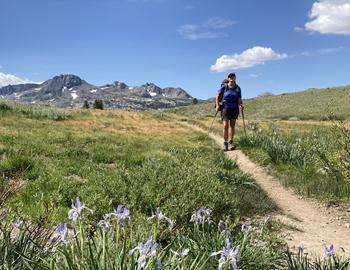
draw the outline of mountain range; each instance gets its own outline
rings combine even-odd
[[[129,86],[123,82],[115,81],[114,83],[101,86],[95,86],[83,80],[78,76],[70,74],[56,76],[42,83],[29,83],[13,85],[8,85],[0,88],[0,99],[14,100],[19,102],[32,103],[41,103],[51,104],[60,107],[69,107],[73,108],[82,106],[85,100],[91,104],[96,100],[102,100],[105,108],[121,108],[135,110],[142,110],[150,108],[157,108],[174,107],[180,105],[185,105],[191,103],[193,99],[186,91],[181,88],[168,87],[166,88],[161,88],[151,82],[140,86]]]

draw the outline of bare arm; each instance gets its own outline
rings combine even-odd
[[[244,109],[244,106],[241,98],[239,98],[238,101],[238,103],[242,110]]]
[[[218,112],[219,108],[220,104],[219,105],[220,101],[220,100],[219,96],[221,95],[217,94],[215,102],[216,106],[215,107]]]

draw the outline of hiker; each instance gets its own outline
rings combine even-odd
[[[221,111],[221,117],[223,124],[224,151],[230,150],[234,150],[235,148],[234,140],[236,119],[238,118],[239,112],[239,105],[243,111],[244,107],[242,101],[241,91],[240,87],[236,83],[236,77],[235,73],[230,73],[227,77],[223,82],[220,89],[217,91],[216,102],[216,111]]]

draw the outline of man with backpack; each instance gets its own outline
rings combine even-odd
[[[223,122],[224,151],[231,150],[235,150],[235,145],[233,140],[235,133],[235,126],[239,113],[239,108],[240,106],[243,112],[244,107],[242,101],[241,91],[240,87],[236,83],[236,77],[235,73],[230,73],[227,77],[223,82],[220,89],[217,91],[216,102],[216,111],[221,111],[221,118]]]

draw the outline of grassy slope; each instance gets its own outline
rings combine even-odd
[[[332,127],[332,121],[316,121],[327,119],[331,110],[334,114],[336,119],[350,119],[350,87],[340,87],[329,89],[316,89],[276,96],[264,97],[245,101],[245,110],[246,124],[255,122],[256,130],[262,129],[267,133],[277,132],[283,138],[292,144],[299,139],[310,142],[302,151],[311,152],[316,145],[331,158],[339,152],[337,148],[339,140]],[[273,172],[285,185],[294,187],[296,191],[304,195],[330,200],[348,200],[350,193],[349,185],[341,181],[335,182],[333,178],[315,172],[322,172],[324,164],[315,159],[314,164],[308,170],[297,168],[289,164],[278,161],[276,165],[267,152],[272,149],[264,150],[255,147],[250,148],[244,147],[243,151],[257,162],[265,166],[269,165],[270,169],[274,168]],[[183,121],[188,121],[208,129],[212,122],[215,113],[211,102],[182,108],[177,108],[169,111],[171,114],[170,118],[175,117]],[[221,134],[221,123],[218,116],[211,131]],[[243,125],[240,118],[236,130],[238,139],[243,133]],[[294,116],[293,121],[286,121],[281,119],[289,119]],[[297,121],[297,119],[303,119],[309,121]],[[253,133],[248,128],[248,133]]]
[[[346,87],[341,87],[322,89],[312,89],[300,92],[258,98],[247,100],[245,102],[245,118],[252,120],[270,120],[274,119],[281,120],[287,120],[292,117],[298,118],[301,120],[326,120],[330,110],[335,114],[336,118],[343,119],[350,119],[350,86]],[[213,102],[172,109],[171,111],[181,115],[190,117],[197,120],[203,120],[206,118],[211,117],[215,114]]]
[[[304,120],[323,120],[327,119],[327,113],[331,110],[338,119],[350,119],[350,86],[346,87],[342,87],[322,89],[312,89],[301,92],[265,97],[247,101],[246,102],[247,109],[246,114],[249,119],[288,119],[291,117],[295,117]]]

